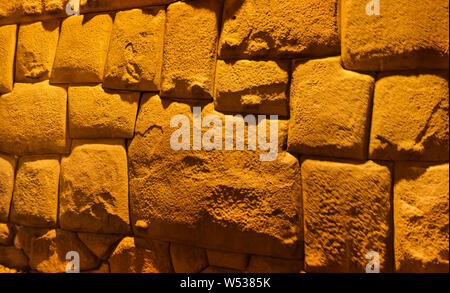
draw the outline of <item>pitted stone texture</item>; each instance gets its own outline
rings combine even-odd
[[[8,246],[12,244],[14,233],[12,229],[9,225],[4,223],[0,223],[0,245]]]
[[[24,24],[19,27],[19,29],[16,62],[15,81],[18,82],[35,82],[45,80],[50,78],[59,37],[59,30],[60,20],[50,20],[52,21],[41,22],[37,22],[29,24]]]
[[[0,152],[0,222],[8,223],[8,221],[12,196],[14,185],[15,175],[16,159],[15,157],[3,155]]]
[[[291,117],[289,126],[288,151],[301,154],[361,159],[367,158],[366,149],[369,135],[368,131],[370,120],[370,111],[374,81],[373,77],[364,74],[348,71],[341,67],[339,56],[316,60],[299,60],[295,62],[291,87],[290,104]]]
[[[303,260],[292,260],[263,256],[251,256],[248,267],[245,272],[248,273],[299,273],[303,268]]]
[[[207,256],[209,265],[215,267],[227,268],[234,269],[242,271],[246,268],[249,261],[249,256],[245,254],[236,253],[211,250],[207,250]]]
[[[382,74],[376,84],[375,89],[370,146],[370,158],[384,160],[441,161],[449,161],[449,101],[448,72],[438,71],[423,71],[421,72],[406,72]]]
[[[161,95],[165,97],[188,98],[198,98],[211,99],[213,95],[213,91],[216,57],[220,15],[222,6],[222,1],[199,0],[191,2],[183,2],[179,1],[168,6],[164,50],[161,91]]]
[[[229,112],[267,114],[285,116],[289,115],[287,94],[289,79],[289,65],[287,61],[256,61],[242,60],[225,62],[227,61],[217,60],[215,95],[215,110],[223,112]]]
[[[67,253],[71,251],[77,251],[80,257],[80,270],[83,271],[93,269],[99,266],[99,261],[95,256],[77,237],[76,233],[57,229],[55,230],[27,228],[19,227],[16,237],[15,242],[16,247],[22,249],[28,257],[30,267],[38,272],[45,273],[65,273],[69,260],[66,260]]]
[[[59,216],[61,228],[73,231],[112,234],[126,234],[129,230],[128,185],[127,162],[126,152],[122,140],[73,140],[71,155],[62,158],[61,167],[60,211]]]
[[[426,0],[413,3],[407,0],[380,0],[380,15],[368,15],[365,8],[369,0],[343,0],[341,4],[342,57],[345,68],[352,70],[373,71],[425,68],[448,68],[449,58],[449,2],[445,0]]]
[[[70,136],[73,138],[132,138],[133,136],[140,95],[140,92],[127,92],[104,90],[100,84],[96,86],[70,86],[68,92],[68,107]]]
[[[131,237],[125,237],[116,248],[109,259],[111,273],[167,273],[171,272],[171,266],[169,250],[169,243],[166,243],[158,241],[144,240]]]
[[[205,249],[201,248],[194,247],[171,243],[170,246],[170,254],[172,261],[173,268],[175,273],[199,273],[208,266],[208,263],[206,254]]]
[[[65,89],[57,86],[49,85],[48,80],[43,82],[30,84],[20,83],[16,83],[13,91],[0,97],[0,140],[0,151],[16,154],[34,154],[65,153],[67,150],[66,123],[67,93]]]
[[[438,272],[449,273],[449,164],[433,165],[426,163],[403,162],[396,164],[394,194],[394,218],[396,271],[406,273],[434,273]]]
[[[51,80],[54,83],[95,83],[102,82],[107,52],[109,44],[112,27],[112,17],[108,14],[99,14],[97,15],[74,15],[69,17],[62,21],[60,38],[56,54]]]
[[[29,157],[23,157],[19,160],[14,191],[10,218],[13,223],[26,226],[48,228],[54,228],[57,222],[58,202],[59,180],[60,171],[59,156],[31,156]]]
[[[367,263],[366,254],[372,250],[380,254],[380,272],[387,272],[391,271],[392,261],[391,256],[392,252],[390,232],[391,210],[390,198],[391,182],[391,174],[389,168],[370,161],[359,164],[340,162],[330,162],[307,159],[302,164],[302,189],[304,208],[305,249],[305,272],[365,272]]]
[[[16,33],[17,25],[6,25],[4,26],[0,26],[0,94],[5,93],[12,91],[13,85],[13,81],[14,61],[16,46]]]
[[[163,47],[165,24],[165,12],[164,7],[155,7],[157,8],[136,9],[118,12],[115,17],[106,65],[104,81],[103,85],[107,88],[148,91],[159,91],[160,87]]]
[[[293,156],[279,148],[278,159],[270,162],[261,162],[259,156],[262,151],[193,151],[186,150],[174,151],[170,145],[170,137],[177,128],[170,127],[170,121],[174,115],[185,115],[192,120],[191,106],[202,104],[184,104],[145,94],[142,100],[136,128],[136,135],[129,145],[128,150],[130,169],[130,202],[132,225],[136,235],[199,247],[237,252],[290,257],[300,257],[299,245],[301,238],[299,221],[301,217],[299,175],[300,170],[298,160]],[[212,103],[205,105],[203,102],[202,118],[212,113],[223,119],[223,115],[214,111]],[[279,119],[279,142],[285,142],[286,132],[282,130],[283,121]]]
[[[109,256],[117,243],[121,240],[122,236],[118,235],[99,234],[89,233],[77,233],[80,239],[99,259],[106,260]]]
[[[313,0],[307,1],[289,0],[285,1],[271,0],[226,0],[224,5],[223,22],[223,27],[219,46],[220,50],[220,58],[238,58],[269,57],[274,58],[303,55],[301,56],[323,56],[338,55],[340,47],[339,40],[337,14],[338,0]]]

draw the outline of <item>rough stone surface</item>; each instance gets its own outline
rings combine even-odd
[[[244,254],[229,252],[216,251],[212,250],[207,250],[208,263],[212,266],[240,270],[244,270],[247,266],[249,259],[248,255]]]
[[[11,228],[8,224],[2,223],[0,223],[0,245],[4,245],[7,246],[12,244],[12,242],[14,234]]]
[[[410,72],[382,74],[376,84],[375,89],[370,146],[370,158],[385,160],[449,161],[449,102],[448,71],[423,71],[421,72]]]
[[[102,81],[112,26],[113,25],[111,16],[107,14],[101,14],[97,15],[74,15],[69,17],[62,21],[60,39],[59,41],[51,79],[53,83],[96,83]]]
[[[303,268],[303,260],[290,260],[270,257],[264,256],[251,256],[248,266],[245,272],[250,273],[299,273]]]
[[[217,45],[219,30],[220,11],[222,7],[222,0],[215,1],[205,0],[200,0],[193,2],[183,2],[179,1],[168,6],[164,50],[162,75],[161,94],[163,96],[181,98],[200,98],[211,99],[213,95],[213,90]]]
[[[50,78],[54,60],[59,37],[59,30],[60,20],[50,20],[52,21],[41,22],[37,22],[29,24],[24,24],[19,27],[17,51],[16,61],[15,80],[17,82],[35,82],[45,80]]]
[[[311,0],[307,1],[289,0],[285,1],[269,0],[226,0],[224,5],[223,22],[223,27],[219,46],[221,58],[237,58],[268,57],[277,58],[291,56],[323,56],[336,55],[340,52],[337,13],[338,0]]]
[[[380,272],[387,272],[391,271],[392,261],[391,256],[392,252],[390,235],[391,207],[391,174],[389,168],[370,161],[359,164],[340,162],[319,161],[308,159],[302,163],[302,189],[304,208],[305,250],[305,272],[365,272],[367,263],[366,254],[371,251],[377,252],[380,257]]]
[[[13,223],[26,226],[52,228],[56,226],[58,207],[58,201],[60,166],[58,156],[31,156],[29,157],[22,157],[19,161],[14,190],[10,218]]]
[[[426,0],[412,3],[407,0],[380,0],[380,15],[374,15],[368,16],[365,8],[369,1],[365,0],[346,0],[341,2],[341,19],[342,57],[345,68],[353,70],[360,70],[375,71],[422,68],[448,68],[449,58],[449,2],[445,0]]]
[[[173,268],[175,273],[199,273],[208,266],[208,263],[206,254],[205,249],[172,243],[170,246],[170,254],[172,261]]]
[[[135,233],[140,236],[176,242],[206,248],[256,254],[295,257],[299,256],[298,246],[302,236],[299,230],[300,208],[299,163],[297,159],[280,148],[277,160],[270,162],[261,162],[257,151],[174,151],[170,145],[170,138],[176,128],[170,128],[170,120],[174,115],[183,114],[192,119],[191,105],[162,100],[157,96],[146,94],[142,100],[136,128],[136,133],[128,148],[130,171],[130,202],[132,226]],[[203,107],[202,118],[210,113],[221,116],[219,112],[214,112],[212,103]],[[286,133],[280,130],[279,143],[284,141]],[[279,128],[282,129],[282,123],[279,119]]]
[[[217,61],[215,93],[215,110],[223,112],[232,112],[279,115],[284,116],[289,116],[287,93],[289,80],[289,65],[287,61],[257,61],[241,60],[228,62],[219,60]]]
[[[155,7],[157,8],[136,9],[118,12],[115,17],[109,49],[105,72],[104,82],[104,86],[108,88],[147,91],[159,91],[160,87],[164,35],[165,27],[165,12],[164,7]]]
[[[16,162],[16,158],[10,156],[2,155],[0,152],[0,222],[8,222],[9,213],[10,211],[10,207],[14,185],[15,173]]]
[[[294,63],[290,100],[290,107],[291,117],[289,125],[288,151],[301,154],[363,159],[367,156],[366,150],[369,135],[368,131],[370,120],[370,111],[374,79],[370,76],[349,71],[343,69],[340,63],[339,56],[316,60],[299,60]]]
[[[16,248],[13,246],[1,246],[0,244],[0,265],[3,265],[10,268],[22,269],[26,269],[28,266],[28,260],[26,256],[21,250]]]
[[[0,94],[6,93],[11,91],[13,87],[13,81],[14,61],[16,45],[16,33],[17,25],[7,25],[5,26],[0,26]]]
[[[80,270],[83,271],[93,269],[99,266],[99,261],[95,256],[79,239],[76,233],[57,229],[58,230],[53,230],[26,228],[20,227],[15,238],[16,247],[22,249],[28,257],[30,267],[38,272],[47,273],[65,273],[68,262],[65,255],[70,251],[75,251],[79,253],[80,259]]]
[[[0,151],[16,154],[36,154],[65,153],[67,149],[66,144],[66,120],[67,94],[65,89],[57,86],[49,85],[48,80],[34,84],[16,83],[13,91],[0,97],[0,140]]]
[[[122,236],[118,235],[99,234],[87,233],[78,233],[78,236],[83,243],[100,259],[104,260],[108,258],[114,248],[114,246],[121,240]]]
[[[59,216],[61,228],[73,231],[112,234],[126,234],[129,230],[128,185],[127,162],[125,149],[121,140],[74,140],[72,144],[72,151],[70,155],[62,158],[61,166],[60,209]]]
[[[394,202],[395,259],[397,272],[414,273],[433,273],[440,272],[449,273],[449,164],[433,165],[425,163],[401,162],[396,165],[395,173]]]
[[[111,273],[167,273],[171,272],[171,268],[169,250],[169,244],[156,241],[153,241],[151,246],[143,247],[139,244],[145,241],[142,240],[138,240],[132,237],[125,237],[116,248],[109,259]]]
[[[100,85],[95,86],[70,86],[68,92],[68,108],[70,136],[73,138],[131,138],[133,137],[136,118],[140,96],[140,92],[124,92],[104,90]]]

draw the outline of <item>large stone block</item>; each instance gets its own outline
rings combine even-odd
[[[438,272],[449,273],[449,164],[431,166],[429,163],[402,162],[396,164],[394,194],[394,213],[395,251],[396,271],[406,273],[434,273]]]
[[[14,81],[13,77],[14,65],[14,61],[16,46],[16,33],[17,25],[7,25],[5,26],[0,26],[0,94],[9,92],[12,90]]]
[[[121,11],[116,14],[114,22],[107,60],[103,85],[108,88],[147,91],[159,91],[160,87],[164,35],[165,27],[165,12],[164,7],[154,7],[156,8],[135,9],[127,11]]]
[[[219,46],[221,58],[237,58],[268,57],[275,58],[293,56],[323,56],[338,55],[340,50],[337,14],[338,0],[311,0],[307,1],[289,0],[285,1],[271,0],[226,0],[224,5],[223,22],[223,27]]]
[[[114,248],[120,241],[122,237],[121,235],[98,234],[92,233],[77,233],[78,237],[99,259],[106,260],[109,256]]]
[[[163,62],[161,92],[162,96],[182,98],[200,98],[211,99],[213,95],[213,88],[216,58],[217,44],[220,24],[219,22],[222,5],[222,1],[198,0],[199,1],[185,2],[179,1],[168,6],[167,11],[166,33],[165,38]]]
[[[117,246],[109,259],[111,273],[167,273],[171,272],[171,266],[169,248],[169,243],[166,243],[158,241],[146,241],[141,239],[130,237],[125,237]]]
[[[67,253],[74,251],[79,254],[80,271],[90,270],[98,267],[99,261],[96,257],[83,243],[78,237],[76,233],[58,229],[54,230],[19,227],[15,240],[16,248],[22,249],[28,257],[30,267],[40,273],[65,273],[69,260],[66,259]]]
[[[375,87],[374,104],[373,108],[369,155],[371,159],[392,160],[442,161],[449,161],[449,118],[448,114],[449,106],[448,72],[440,71],[423,71],[421,72],[399,72],[380,75]]]
[[[170,254],[175,274],[176,273],[198,273],[205,269],[208,265],[207,255],[205,249],[196,247],[188,246],[172,243],[170,246]]]
[[[69,87],[68,94],[69,133],[72,138],[132,138],[133,136],[136,118],[140,96],[140,92],[125,92],[104,90],[100,84],[96,86],[73,86]]]
[[[62,158],[61,167],[60,207],[59,216],[61,228],[73,231],[112,234],[125,234],[129,232],[128,184],[127,161],[126,152],[122,140],[73,140],[71,155]]]
[[[249,256],[245,254],[229,252],[218,251],[212,250],[207,250],[207,256],[209,265],[216,267],[234,269],[241,271],[245,270],[249,262]]]
[[[169,126],[173,115],[185,115],[192,121],[193,114],[191,106],[200,104],[184,104],[145,94],[142,100],[136,128],[136,133],[128,148],[130,172],[130,198],[132,226],[136,235],[194,246],[227,251],[291,257],[301,257],[299,246],[301,239],[301,234],[299,222],[301,217],[299,162],[295,157],[279,148],[280,152],[275,161],[261,162],[259,155],[262,151],[237,150],[231,151],[213,151],[173,150],[170,145],[171,135],[176,129]],[[212,103],[205,104],[201,115],[215,114],[223,119],[223,115],[214,111]],[[285,142],[286,131],[282,131],[282,121],[280,121],[279,141],[281,145]]]
[[[287,116],[289,115],[287,94],[289,81],[289,64],[285,61],[256,61],[242,60],[226,62],[219,59],[217,62],[215,92],[215,110],[223,112],[254,113]]]
[[[341,5],[341,19],[342,57],[345,68],[353,70],[375,71],[424,68],[448,68],[449,58],[449,0],[426,0],[414,3],[407,0],[381,0],[379,15],[367,15],[366,6],[371,2],[367,0],[342,0]]]
[[[102,82],[108,47],[113,23],[112,18],[109,14],[100,14],[96,15],[74,15],[69,17],[62,21],[60,38],[57,49],[51,80],[54,83],[95,83]]]
[[[35,227],[39,227],[54,228],[57,221],[58,203],[59,181],[60,170],[59,157],[55,156],[32,156],[28,157],[22,157],[19,161],[14,190],[11,212],[11,222],[21,225]]]
[[[373,250],[380,255],[380,272],[391,272],[392,261],[391,232],[390,224],[391,220],[391,174],[389,168],[370,161],[359,164],[340,162],[330,162],[307,159],[302,164],[302,189],[304,209],[305,249],[305,272],[366,272],[366,266],[369,262],[365,255]]]
[[[67,102],[67,93],[65,88],[49,85],[48,81],[44,81],[37,83],[30,84],[20,83],[16,83],[12,92],[4,95],[0,97],[0,140],[0,151],[16,154],[36,154],[65,153],[67,150],[66,120]]]
[[[52,21],[41,22],[37,22],[29,24],[24,24],[19,27],[19,29],[16,62],[15,81],[18,82],[35,82],[44,80],[50,78],[59,37],[59,30],[60,20],[50,20]]]
[[[289,125],[288,148],[290,152],[303,154],[362,159],[367,157],[368,130],[370,121],[370,111],[372,103],[372,94],[374,86],[374,79],[370,76],[345,70],[341,66],[339,57],[331,57],[326,59],[312,60],[297,60],[294,65],[291,87],[290,104],[291,119]]]
[[[0,222],[7,223],[9,215],[12,196],[14,185],[15,176],[16,158],[14,157],[3,155],[0,152]]]

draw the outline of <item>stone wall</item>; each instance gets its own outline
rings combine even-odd
[[[0,272],[66,272],[66,253],[77,251],[83,272],[366,272],[367,252],[378,252],[381,272],[449,272],[449,70],[449,2],[445,0],[380,0],[380,14],[368,15],[366,7],[370,0],[196,0],[192,1],[146,0],[81,0],[81,15],[66,16],[64,0],[13,0],[0,2]],[[279,115],[277,160],[266,162],[259,160],[260,150],[174,150],[170,145],[172,117],[182,114],[195,120],[194,107],[201,107],[201,115],[215,114],[225,121],[229,114]],[[209,129],[205,126],[198,130],[204,134]],[[247,128],[245,142],[250,142]]]

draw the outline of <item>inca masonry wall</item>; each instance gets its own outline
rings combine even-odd
[[[375,267],[378,254],[380,272],[449,272],[449,0],[284,0],[196,0],[190,1],[138,0],[129,1],[81,0],[81,15],[66,16],[64,0],[11,0],[0,2],[0,272],[66,272],[68,252],[78,253],[81,272],[362,272]],[[214,114],[225,120],[225,114],[278,115],[278,155],[275,161],[259,161],[260,150],[174,150],[170,144],[173,117],[182,114],[193,120],[193,107],[201,107],[201,115]],[[375,260],[366,259],[368,252]]]

